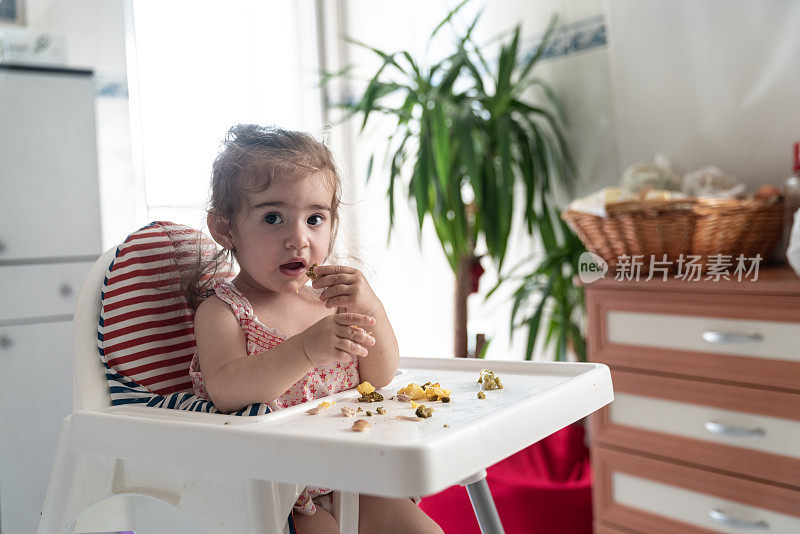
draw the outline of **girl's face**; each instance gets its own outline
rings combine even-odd
[[[236,217],[232,234],[236,258],[242,270],[236,279],[256,289],[273,293],[294,293],[307,282],[306,270],[315,263],[322,264],[327,257],[332,235],[331,208],[334,193],[323,171],[300,177],[276,177],[265,191],[247,194],[247,207]]]

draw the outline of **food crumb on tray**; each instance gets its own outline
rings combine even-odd
[[[421,386],[415,383],[408,384],[405,388],[401,388],[397,393],[398,401],[407,398],[414,401],[423,400],[437,401],[444,397],[450,398],[451,390],[442,388],[439,383],[427,382]]]
[[[433,409],[428,406],[423,405],[419,405],[415,412],[416,416],[420,418],[427,418],[432,417]]]
[[[364,381],[355,388],[362,396],[356,400],[359,402],[380,402],[384,400],[383,396],[375,390],[375,387],[371,385],[368,381]]]
[[[342,407],[341,410],[342,415],[346,417],[351,417],[355,415],[356,411],[356,410],[350,407]]]
[[[362,395],[368,394],[373,392],[375,391],[375,387],[371,385],[371,383],[367,381],[364,381],[356,387],[356,390]]]
[[[310,415],[315,415],[319,413],[323,410],[330,408],[336,401],[328,402],[326,401],[321,403],[317,406],[304,412]]]
[[[384,400],[383,396],[376,391],[366,394],[362,395],[358,400],[360,402],[380,402]]]
[[[362,432],[366,430],[367,428],[371,426],[369,422],[363,419],[359,419],[352,424],[351,430],[358,432]]]
[[[499,378],[493,372],[483,368],[480,372],[479,377],[477,383],[482,386],[484,390],[503,389],[503,385]]]
[[[412,421],[419,422],[422,420],[421,419],[415,416],[411,416],[399,415],[394,418],[407,421]]]

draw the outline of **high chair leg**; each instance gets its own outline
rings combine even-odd
[[[333,511],[341,534],[358,534],[359,506],[359,493],[334,491],[333,494]]]
[[[113,490],[113,485],[116,461],[114,458],[85,454],[76,454],[72,450],[68,450],[72,466],[68,480],[63,471],[58,475],[62,479],[54,482],[48,489],[48,494],[53,493],[53,504],[49,506],[46,502],[40,527],[40,534],[60,534],[72,528],[77,532],[88,531],[97,531],[99,523],[103,524],[103,530],[134,530],[133,516],[129,504],[124,499],[107,502],[117,495]],[[66,471],[66,462],[57,469]],[[89,509],[98,503],[103,503],[96,509]],[[60,463],[58,451],[55,466]]]
[[[108,502],[79,520],[82,513],[91,505],[107,500],[112,495],[110,491],[115,461],[111,458],[94,457],[76,453],[71,446],[71,416],[64,418],[38,530],[39,534],[61,534],[74,527],[76,532],[97,531],[95,518],[101,519],[109,529],[120,531],[133,529],[133,518],[127,502]]]
[[[38,534],[63,534],[75,527],[75,532],[135,530],[134,521],[128,497],[138,495],[153,498],[177,508],[208,532],[223,534],[256,534],[289,532],[287,518],[302,487],[295,484],[284,484],[262,481],[245,480],[216,473],[148,463],[86,453],[77,453],[72,449],[71,416],[64,420],[39,527]]]
[[[71,416],[67,416],[62,423],[61,431],[55,455],[38,530],[38,534],[60,534],[67,528],[64,523],[68,494],[71,486],[77,460],[77,455],[71,450],[70,443]]]

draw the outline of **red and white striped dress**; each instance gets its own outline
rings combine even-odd
[[[359,384],[357,357],[353,357],[350,362],[344,363],[340,362],[314,368],[274,401],[266,403],[273,411],[314,400],[344,390],[353,388]],[[217,280],[212,283],[216,296],[230,305],[245,335],[248,355],[252,356],[273,348],[288,338],[278,331],[263,324],[255,315],[253,307],[247,299],[230,281]],[[313,515],[316,510],[312,498],[331,492],[329,489],[306,487],[295,504],[294,509],[306,515]],[[195,353],[191,363],[189,372],[192,382],[195,395],[210,400],[204,384],[197,353]]]

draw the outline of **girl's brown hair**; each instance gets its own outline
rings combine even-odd
[[[339,209],[341,202],[341,179],[329,148],[309,134],[270,126],[265,127],[251,124],[238,124],[228,131],[222,145],[222,149],[213,163],[211,179],[211,194],[208,210],[209,214],[231,224],[246,205],[246,193],[259,192],[268,188],[276,176],[302,177],[321,171],[334,192],[331,207],[332,234],[328,255],[331,252],[339,226]],[[200,249],[197,262],[182,275],[181,288],[191,308],[195,310],[203,299],[214,293],[209,284],[213,278],[229,274],[232,259],[237,251],[226,249],[212,251]]]

